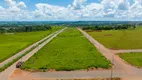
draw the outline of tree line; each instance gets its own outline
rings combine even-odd
[[[93,26],[85,26],[81,28],[84,30],[116,30],[129,29],[130,28],[135,29],[137,27],[135,25],[127,24],[123,24],[119,25],[114,25],[116,26],[112,25],[114,26],[110,25],[106,25],[98,26],[99,25]]]
[[[20,32],[26,32],[39,31],[43,31],[50,30],[53,28],[49,25],[25,25],[25,26],[11,27],[0,27],[0,33],[2,34],[3,33],[7,33]]]

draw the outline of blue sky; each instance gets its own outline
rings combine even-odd
[[[46,21],[55,20],[93,20],[121,20],[129,20],[127,21],[134,20],[141,20],[142,18],[142,0],[0,0],[0,20],[12,20],[10,21],[16,20],[20,21],[22,20],[26,21],[27,20],[42,20]]]

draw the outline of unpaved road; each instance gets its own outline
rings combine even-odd
[[[34,55],[34,53],[35,53],[39,50],[45,45],[51,41],[53,39],[60,33],[66,29],[66,28],[63,29],[58,31],[54,34],[52,36],[52,34],[47,37],[51,36],[49,37],[51,38],[49,38],[44,42],[30,52],[26,55],[23,57],[22,58],[23,61],[25,61],[29,59],[30,57]],[[22,59],[18,59],[20,60],[16,62],[4,71],[0,73],[0,80],[8,80],[8,78],[15,69],[16,63],[20,61]]]
[[[57,31],[51,34],[39,41],[26,48],[13,56],[4,61],[0,63],[0,69],[2,67],[11,61],[22,55],[29,50],[40,43],[52,36],[56,33],[57,33]]]

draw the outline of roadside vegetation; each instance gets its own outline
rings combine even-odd
[[[55,39],[48,44],[46,45],[33,56],[27,61],[26,61],[22,67],[22,69],[26,70],[35,71],[46,71],[50,70],[65,71],[78,70],[92,68],[103,68],[107,69],[111,67],[111,63],[99,52],[98,51],[81,33],[75,28],[69,28],[67,29],[56,37]]]
[[[118,55],[127,62],[132,65],[137,67],[142,68],[142,53],[119,53]]]
[[[99,42],[106,46],[107,48],[114,49],[142,49],[142,36],[139,34],[142,34],[142,27],[140,26],[136,27],[135,29],[119,30],[103,30],[99,31],[93,30],[86,30],[86,32]]]
[[[52,30],[44,31],[28,32],[15,33],[9,34],[0,34],[0,62],[1,62],[17,53],[23,49],[36,42],[50,34],[56,31],[57,30],[61,29],[63,27],[53,27]]]

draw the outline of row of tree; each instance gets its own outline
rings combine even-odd
[[[130,28],[135,29],[137,27],[135,25],[125,24],[121,25],[123,24],[119,25],[115,25],[115,26],[110,25],[100,26],[86,26],[81,28],[84,30],[115,30],[128,29]]]
[[[0,33],[2,34],[3,33],[7,33],[20,32],[26,32],[39,31],[44,31],[52,29],[53,28],[49,25],[29,25],[27,26],[26,24],[25,26],[17,27],[0,27]]]

